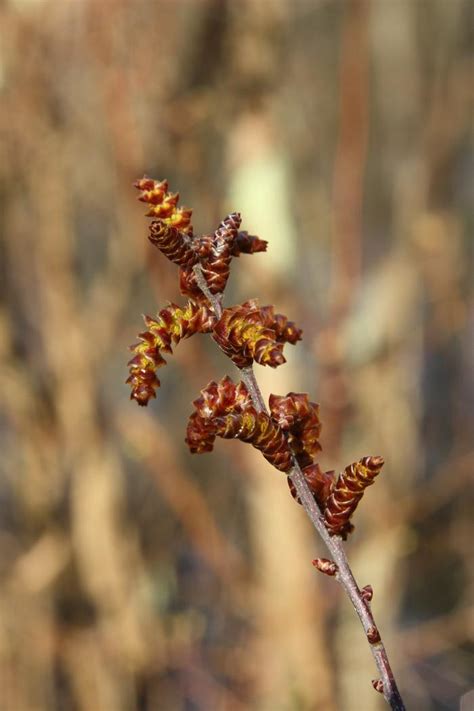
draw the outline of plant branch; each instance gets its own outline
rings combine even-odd
[[[383,684],[383,693],[387,702],[394,711],[405,711],[405,707],[397,687],[395,679],[389,663],[388,656],[381,638],[368,602],[359,588],[356,582],[343,547],[341,536],[331,536],[326,528],[322,514],[316,501],[309,488],[299,464],[294,458],[294,466],[289,476],[294,484],[305,511],[318,533],[323,540],[338,568],[335,577],[342,586],[350,599],[362,625]],[[256,410],[268,412],[252,367],[241,369],[242,378],[250,393]]]
[[[336,579],[344,589],[352,604],[361,622],[381,678],[383,695],[393,711],[405,711],[405,707],[397,687],[384,645],[382,641],[371,610],[368,598],[359,588],[350,567],[340,536],[331,536],[326,527],[322,513],[306,481],[303,473],[297,461],[293,457],[293,468],[289,475],[305,511],[318,533],[323,540],[337,566]],[[238,369],[251,397],[257,411],[268,413],[265,403],[252,366]],[[213,295],[209,290],[200,265],[193,267],[198,285],[211,304],[217,318],[221,318],[222,312],[221,296]]]
[[[206,281],[204,276],[202,272],[202,268],[200,264],[196,264],[193,269],[196,276],[196,280],[199,287],[203,293],[210,302],[215,314],[218,319],[222,316],[222,294],[215,295],[211,293],[209,289]]]

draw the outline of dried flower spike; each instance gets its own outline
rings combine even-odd
[[[174,227],[183,232],[192,234],[191,218],[192,214],[192,210],[185,207],[177,207],[179,197],[179,193],[168,193],[168,180],[156,181],[146,176],[136,181],[133,185],[140,191],[139,200],[150,205],[147,215],[148,216],[157,218],[169,227]]]
[[[211,381],[206,387],[201,390],[201,394],[193,403],[195,406],[197,414],[204,419],[209,419],[219,417],[227,414],[231,412],[242,412],[252,405],[252,400],[245,384],[242,382],[235,384],[229,376],[225,376],[220,382]]]
[[[241,413],[232,413],[214,420],[217,433],[220,437],[228,439],[235,438],[251,443],[256,449],[260,450],[267,461],[280,471],[287,472],[293,467],[291,454],[285,438],[282,432],[266,413],[256,411],[252,406]]]
[[[175,227],[167,224],[162,220],[154,220],[149,227],[149,240],[155,246],[172,262],[184,268],[189,269],[198,262],[198,256],[194,250],[191,238],[185,233],[180,231]]]
[[[340,535],[344,540],[353,529],[350,520],[366,488],[371,485],[383,466],[384,462],[383,457],[366,457],[350,465],[339,476],[326,503],[324,514],[326,526],[332,535]]]
[[[160,382],[156,375],[156,370],[167,363],[160,352],[172,353],[172,345],[196,333],[205,333],[211,331],[215,318],[212,310],[204,304],[196,304],[189,301],[186,306],[182,308],[170,303],[168,307],[161,310],[156,319],[146,315],[144,319],[148,330],[139,334],[139,342],[130,347],[134,354],[128,364],[130,368],[130,375],[127,381],[132,389],[130,398],[136,400],[139,405],[147,405],[150,398],[156,397],[156,389],[160,386]]]
[[[278,334],[274,328],[275,318],[269,317],[268,308],[260,309],[256,300],[250,300],[240,305],[224,310],[220,319],[215,326],[213,333],[213,337],[224,352],[240,368],[250,366],[254,360],[260,364],[276,367],[284,363],[285,359],[282,352],[285,341],[291,340],[287,335],[294,341],[296,331],[300,333],[296,327],[289,329],[287,334],[283,328]],[[287,318],[281,315],[281,319]]]
[[[196,276],[192,267],[199,261],[203,276],[212,294],[219,294],[223,292],[227,283],[230,269],[231,258],[244,253],[249,254],[266,251],[267,242],[245,232],[237,232],[241,219],[239,213],[232,213],[224,219],[219,228],[212,234],[201,235],[193,241],[193,250],[197,257],[196,261],[190,260],[188,265],[184,264],[184,259],[179,272],[180,287],[181,293],[189,296],[196,300],[200,300],[204,297],[197,283]]]
[[[134,187],[141,191],[138,200],[151,204],[158,204],[162,202],[164,196],[168,191],[168,180],[157,181],[145,175],[144,177],[134,182]]]
[[[199,260],[193,248],[192,239],[191,210],[183,207],[177,207],[179,193],[168,193],[168,181],[155,181],[145,176],[133,184],[140,191],[139,200],[148,204],[150,208],[146,215],[157,218],[149,226],[149,240],[169,259],[182,267],[190,267]]]
[[[249,235],[247,231],[239,231],[232,245],[232,257],[238,257],[242,254],[253,254],[259,252],[266,252],[268,242],[254,235]]]
[[[278,313],[274,315],[274,309],[272,305],[261,307],[260,311],[263,317],[264,324],[273,330],[275,333],[277,341],[294,345],[300,340],[302,339],[302,330],[298,328],[294,322],[288,320],[286,316]]]
[[[278,470],[288,472],[292,465],[291,452],[282,431],[266,413],[256,411],[251,403],[249,394],[242,382],[236,386],[228,377],[219,383],[212,382],[201,391],[201,396],[194,402],[196,410],[191,416],[188,423],[186,442],[194,454],[211,451],[215,437],[236,438],[249,443],[261,451],[264,457]]]
[[[252,401],[245,385],[240,381],[236,386],[228,375],[219,382],[212,381],[201,392],[201,396],[194,401],[195,411],[190,417],[188,423],[186,441],[192,453],[202,453],[212,451],[215,438],[217,433],[212,419],[233,412],[241,412],[252,405]]]
[[[284,396],[271,395],[269,403],[272,417],[289,435],[289,443],[300,465],[305,467],[311,464],[315,455],[322,449],[318,439],[321,431],[321,424],[319,418],[319,404],[309,401],[308,394],[291,392]]]
[[[230,213],[221,223],[219,227],[213,234],[201,236],[195,243],[195,247],[198,255],[202,270],[203,275],[207,283],[209,290],[212,294],[219,294],[223,292],[227,283],[230,271],[230,265],[232,258],[233,246],[238,236],[238,229],[241,223],[241,217],[239,213]]]

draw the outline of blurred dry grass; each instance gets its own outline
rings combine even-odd
[[[470,0],[323,0],[312,2],[194,0],[5,0],[0,5],[0,189],[1,259],[0,356],[0,708],[5,711],[272,710],[369,711],[385,707],[371,688],[372,660],[351,611],[331,580],[315,579],[309,560],[324,551],[278,477],[241,445],[225,442],[211,457],[190,458],[182,441],[190,401],[206,382],[229,371],[229,364],[203,339],[181,345],[167,368],[157,402],[143,412],[127,401],[126,348],[140,328],[139,313],[156,311],[166,299],[179,299],[175,272],[146,241],[146,224],[130,183],[143,173],[167,178],[194,210],[196,229],[209,230],[229,208],[243,211],[244,227],[269,240],[269,253],[235,261],[228,300],[259,296],[302,324],[306,339],[278,372],[259,371],[265,391],[308,390],[322,405],[324,463],[333,469],[368,453],[384,454],[387,469],[359,511],[350,553],[358,579],[375,587],[374,605],[409,708],[430,711],[453,709],[472,683],[472,504],[467,496],[473,464],[472,279],[472,4]]]

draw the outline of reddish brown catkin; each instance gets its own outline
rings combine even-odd
[[[199,260],[193,247],[191,218],[192,212],[189,208],[177,207],[179,193],[168,193],[168,181],[156,181],[145,176],[133,185],[140,191],[139,200],[148,204],[149,208],[147,215],[156,218],[149,226],[149,240],[171,261],[183,267],[191,267]]]
[[[196,410],[191,416],[188,423],[186,442],[194,454],[211,451],[215,437],[236,438],[249,443],[261,451],[264,457],[280,471],[289,471],[292,465],[291,453],[283,432],[266,413],[258,413],[251,404],[249,393],[243,383],[236,385],[227,376],[219,383],[212,382],[201,391],[201,396],[194,403]]]
[[[176,228],[182,232],[192,235],[192,227],[191,222],[192,210],[185,207],[177,207],[179,197],[179,193],[168,193],[168,181],[156,181],[146,176],[136,181],[134,185],[140,192],[138,199],[143,202],[149,204],[149,209],[146,215],[157,218],[165,224]]]
[[[186,306],[181,308],[174,304],[170,304],[167,308],[161,310],[156,319],[149,316],[144,317],[147,330],[139,334],[139,342],[130,347],[134,354],[128,364],[130,369],[130,375],[126,382],[132,387],[131,398],[136,400],[139,405],[147,405],[150,398],[156,397],[156,389],[160,386],[160,382],[156,375],[156,370],[167,363],[160,352],[172,353],[172,345],[196,333],[205,333],[211,331],[215,318],[210,308],[203,304],[196,304],[190,301]]]
[[[276,331],[268,325],[269,320],[266,314],[259,309],[254,299],[235,307],[224,309],[221,317],[214,327],[213,335],[214,339],[227,356],[231,358],[238,367],[248,367],[254,360],[260,364],[276,367],[284,363],[283,348],[285,342],[282,336],[278,339]]]
[[[185,233],[181,232],[175,227],[167,224],[161,220],[155,220],[150,224],[149,231],[149,240],[153,244],[171,261],[184,268],[189,269],[198,262],[198,257],[193,248],[192,241]]]
[[[380,472],[384,463],[383,457],[378,456],[373,457],[366,457],[346,467],[344,472],[340,474],[327,500],[324,514],[326,525],[331,535],[340,535],[344,540],[353,528],[350,520],[366,488],[373,484],[375,478]]]
[[[313,463],[314,456],[322,449],[319,440],[321,425],[319,417],[319,404],[310,401],[307,394],[291,392],[284,396],[271,395],[269,400],[271,416],[288,433],[289,443],[300,465],[305,467]]]
[[[302,339],[302,330],[298,328],[294,322],[289,320],[284,314],[274,314],[274,306],[268,305],[260,308],[260,312],[262,316],[263,323],[275,332],[276,340],[280,342],[295,344]]]
[[[232,412],[242,412],[252,405],[252,401],[249,393],[243,381],[235,384],[229,376],[225,376],[220,382],[211,381],[206,387],[201,390],[201,394],[193,403],[199,416],[205,419],[222,416]]]
[[[293,466],[292,455],[285,437],[283,433],[265,412],[258,412],[250,406],[242,413],[231,413],[223,417],[215,418],[214,423],[218,436],[228,439],[235,438],[251,443],[255,448],[262,452],[263,456],[279,471],[288,472]]]
[[[259,252],[266,252],[268,242],[254,235],[249,235],[247,231],[239,231],[232,245],[232,257],[238,257],[242,254],[253,254]]]
[[[196,241],[196,251],[199,256],[203,275],[206,281],[211,294],[221,294],[224,290],[229,276],[234,244],[238,237],[238,229],[241,223],[241,216],[237,213],[230,213],[221,223],[218,229],[211,235],[204,235]]]
[[[200,396],[194,401],[195,411],[190,417],[188,423],[186,441],[192,453],[202,453],[212,451],[215,438],[217,436],[216,429],[213,423],[213,418],[228,414],[230,412],[242,412],[247,408],[252,406],[251,398],[246,387],[243,383],[234,384],[229,376],[225,376],[220,382],[211,381],[201,392]]]

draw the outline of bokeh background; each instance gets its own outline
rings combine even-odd
[[[142,410],[127,398],[127,347],[142,328],[141,313],[155,313],[168,299],[180,302],[175,267],[147,242],[147,220],[131,182],[145,173],[168,181],[193,211],[196,231],[213,230],[229,210],[242,211],[243,227],[269,241],[268,254],[235,259],[226,299],[228,305],[253,297],[274,305],[304,328],[304,343],[287,348],[288,363],[276,371],[256,368],[264,392],[306,391],[322,405],[322,466],[337,469],[367,454],[383,454],[387,466],[358,509],[348,550],[358,581],[375,587],[373,606],[408,708],[424,711],[454,710],[473,684],[472,521],[473,340],[472,239],[472,0],[4,0],[0,4],[0,177],[1,271],[0,350],[0,706],[3,711],[377,711],[386,707],[369,683],[377,671],[351,607],[334,581],[315,573],[310,560],[326,553],[283,480],[250,446],[220,441],[212,455],[191,457],[182,440],[192,400],[209,380],[235,371],[208,338],[181,343],[164,371],[158,399]]]

